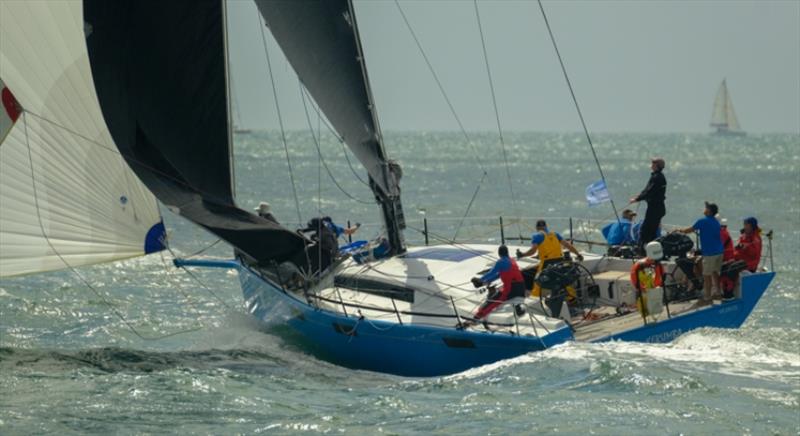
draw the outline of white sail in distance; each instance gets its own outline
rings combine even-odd
[[[737,116],[736,116],[731,97],[727,87],[726,80],[723,79],[716,96],[714,103],[710,125],[716,128],[720,131],[730,131],[737,132],[741,130]]]
[[[163,249],[164,229],[155,199],[132,172],[113,143],[100,110],[92,79],[84,35],[92,30],[84,26],[82,1],[43,2],[0,1],[0,79],[18,102],[21,112],[0,144],[0,276],[13,276],[124,259]]]

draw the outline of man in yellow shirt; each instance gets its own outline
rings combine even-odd
[[[583,257],[573,245],[558,233],[549,231],[545,220],[538,220],[536,224],[536,232],[532,235],[531,246],[527,251],[523,252],[517,249],[517,259],[535,255],[538,251],[539,266],[538,264],[537,275],[543,270],[546,265],[563,260],[563,248],[567,249],[571,252],[575,254],[578,261],[582,261]],[[538,284],[535,284],[531,294],[534,296],[541,296],[541,290]],[[574,290],[572,290],[569,295],[574,298]]]

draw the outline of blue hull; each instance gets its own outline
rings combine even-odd
[[[437,376],[460,372],[471,368],[541,350],[574,339],[570,328],[562,328],[540,338],[497,333],[466,331],[440,327],[400,324],[377,320],[360,320],[356,317],[320,310],[285,292],[244,265],[238,264],[238,271],[247,308],[252,315],[269,325],[287,324],[303,336],[320,357],[337,364],[348,367],[407,376]],[[742,278],[743,299],[733,301],[598,339],[598,341],[618,340],[652,342],[667,342],[688,331],[702,327],[737,328],[743,323],[774,277],[774,273],[763,273]]]

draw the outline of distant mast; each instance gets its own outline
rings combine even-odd
[[[745,132],[741,130],[726,83],[726,79],[723,79],[716,96],[714,104],[710,126],[716,129],[715,134],[729,136],[744,136]]]

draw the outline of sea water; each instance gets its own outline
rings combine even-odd
[[[344,368],[311,357],[295,334],[284,326],[263,327],[245,313],[235,271],[193,269],[191,273],[171,267],[172,256],[231,257],[231,248],[162,207],[172,251],[116,263],[0,281],[0,434],[89,433],[270,433],[505,434],[518,433],[601,434],[798,434],[800,430],[800,137],[796,135],[752,135],[732,139],[701,134],[598,134],[593,139],[617,210],[644,187],[649,174],[649,157],[659,155],[667,161],[667,224],[687,226],[701,215],[705,199],[718,203],[736,238],[743,217],[756,215],[765,230],[774,230],[772,258],[777,277],[742,329],[700,329],[666,344],[618,343],[571,343],[441,378],[405,378]],[[601,177],[583,134],[507,133],[502,145],[496,134],[420,133],[387,132],[387,153],[403,166],[402,192],[409,244],[423,244],[422,226],[427,219],[432,244],[453,238],[499,244],[503,216],[503,236],[529,238],[531,221],[545,217],[558,232],[589,241],[601,238],[597,229],[614,216],[610,203],[588,208],[584,188]],[[248,209],[268,200],[280,222],[296,228],[313,216],[329,215],[340,224],[362,222],[358,237],[369,239],[380,235],[380,217],[360,166],[323,127],[318,151],[310,133],[288,132],[285,147],[278,132],[256,132],[235,137],[236,192],[239,204]],[[770,267],[769,245],[764,237],[765,264]],[[630,206],[643,215],[646,206]]]

